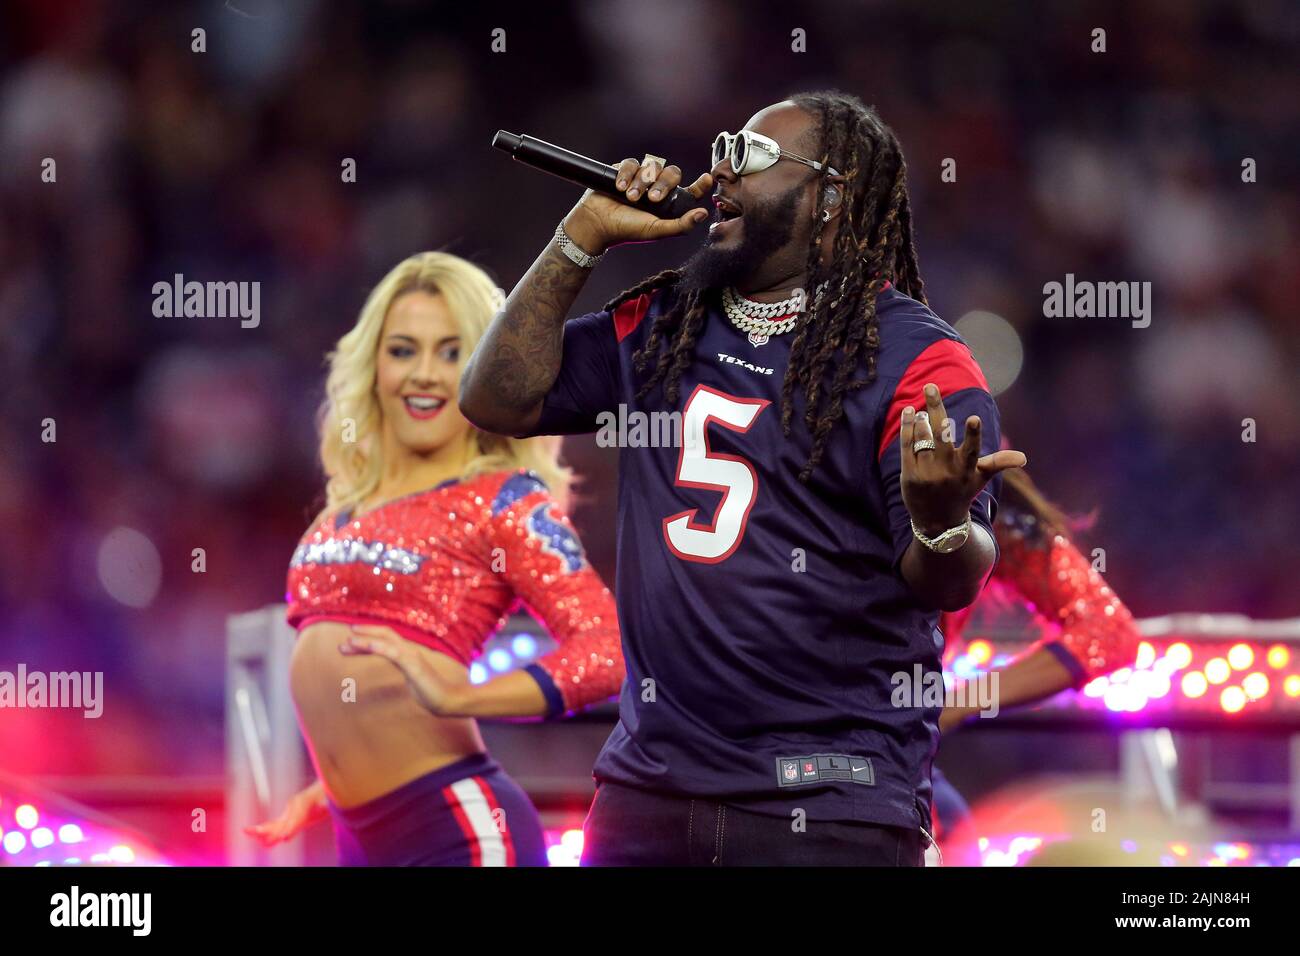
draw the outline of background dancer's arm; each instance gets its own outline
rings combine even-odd
[[[1036,644],[999,671],[998,709],[1042,701],[1069,687],[1078,688],[1094,678],[1134,664],[1141,637],[1132,613],[1107,584],[1101,574],[1066,536],[1048,533],[1030,534],[1004,523],[998,523],[998,541],[1004,556],[996,575],[1029,602],[1036,612],[1035,621],[1044,635]],[[978,705],[955,706],[960,681],[951,696],[954,706],[946,706],[940,722],[941,732],[951,729],[979,711]]]
[[[244,833],[257,839],[265,847],[271,847],[292,838],[304,830],[329,817],[324,787],[320,780],[316,780],[290,798],[281,814],[275,819],[244,828]]]

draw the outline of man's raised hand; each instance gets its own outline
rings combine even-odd
[[[1024,467],[1027,457],[1019,451],[1003,450],[980,456],[982,422],[976,414],[966,418],[964,439],[959,447],[956,443],[955,423],[949,419],[937,386],[932,383],[925,386],[926,409],[918,411],[909,405],[901,411],[900,452],[902,457],[901,490],[904,503],[914,523],[926,535],[936,535],[965,523],[971,502],[993,476],[1006,469]],[[932,429],[932,422],[941,423],[938,435]]]

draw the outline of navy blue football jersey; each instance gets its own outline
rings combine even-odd
[[[549,392],[535,434],[598,433],[598,439],[620,442],[616,597],[627,669],[618,724],[596,760],[594,777],[654,791],[718,799],[783,817],[801,808],[809,819],[861,821],[930,829],[930,766],[937,747],[941,692],[924,695],[939,679],[942,642],[936,609],[923,606],[898,571],[913,534],[900,492],[900,415],[905,404],[924,409],[923,385],[935,382],[959,431],[970,414],[981,417],[984,454],[999,449],[999,418],[983,375],[959,335],[924,305],[888,287],[878,297],[879,341],[874,382],[844,395],[843,416],[830,432],[821,461],[806,484],[798,480],[812,446],[801,389],[796,388],[790,436],[782,434],[781,395],[792,333],[755,345],[716,308],[706,316],[671,407],[658,386],[641,400],[632,358],[675,293],[666,288],[565,323],[561,374]],[[997,480],[972,503],[972,518],[991,532]]]

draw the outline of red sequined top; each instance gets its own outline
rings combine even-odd
[[[328,511],[305,533],[291,560],[287,582],[288,622],[299,629],[320,620],[379,623],[467,665],[520,602],[550,631],[559,646],[526,668],[542,687],[551,714],[574,710],[617,694],[625,674],[613,597],[587,561],[575,532],[536,474],[521,469],[452,481],[381,505],[357,517]]]
[[[944,614],[940,624],[945,637],[945,661],[950,660],[973,610],[986,602],[1008,597],[1007,590],[1029,604],[1044,635],[1029,651],[1047,647],[1073,672],[1076,688],[1094,678],[1133,664],[1140,638],[1132,614],[1085,557],[1066,537],[1047,533],[1033,516],[1004,506],[994,527],[1001,554],[991,580],[979,600],[964,610]]]

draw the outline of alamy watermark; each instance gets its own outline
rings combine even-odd
[[[153,285],[153,316],[160,318],[195,317],[204,318],[240,318],[242,328],[256,328],[260,323],[260,281],[197,282],[185,280],[182,274],[176,273],[171,283],[160,281]]]
[[[1085,280],[1076,281],[1073,273],[1067,273],[1064,283],[1055,281],[1048,282],[1043,287],[1044,300],[1043,315],[1049,318],[1129,318],[1133,328],[1147,328],[1151,322],[1151,281],[1094,282]]]
[[[54,894],[50,899],[51,910],[49,920],[52,927],[119,927],[131,929],[134,936],[149,936],[151,931],[151,911],[152,895],[148,892],[81,892],[79,885],[72,885],[69,891]]]
[[[84,718],[97,719],[103,714],[102,690],[103,672],[55,672],[29,671],[24,663],[19,663],[16,672],[0,670],[0,708],[53,708],[82,709]]]
[[[953,707],[977,711],[981,717],[995,718],[999,712],[999,673],[995,671],[978,674],[967,680],[958,682],[951,692],[947,691],[941,671],[924,671],[922,664],[916,663],[911,672],[902,671],[894,673],[890,680],[894,688],[891,694],[891,705],[898,708],[936,708]]]
[[[601,447],[636,448],[682,447],[693,448],[695,443],[690,434],[683,440],[682,416],[680,411],[665,411],[647,412],[636,410],[629,410],[626,404],[620,403],[616,411],[602,411],[597,416],[596,443]]]

